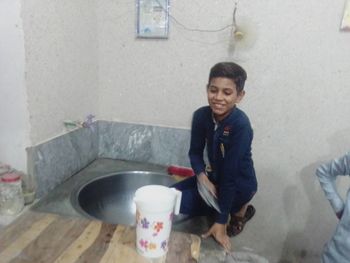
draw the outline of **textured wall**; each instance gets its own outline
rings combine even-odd
[[[0,2],[0,94],[0,162],[8,163],[17,169],[26,170],[26,161],[24,148],[29,145],[29,127],[27,107],[24,77],[24,44],[22,22],[20,15],[20,0],[5,0]]]
[[[30,137],[34,145],[64,132],[63,120],[81,120],[90,113],[96,114],[98,101],[97,69],[98,65],[97,54],[96,9],[94,0],[64,1],[50,1],[36,0],[34,1],[23,1],[22,12],[25,36],[26,78],[31,129]]]

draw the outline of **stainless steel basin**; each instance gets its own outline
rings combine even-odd
[[[126,172],[120,172],[100,177],[92,180],[79,187],[72,192],[71,198],[71,202],[74,208],[81,214],[87,217],[101,220],[102,221],[115,224],[134,225],[135,223],[135,214],[136,208],[133,199],[135,191],[140,187],[151,184],[170,186],[176,182],[172,177],[166,174],[144,171],[128,171]],[[184,216],[179,216],[175,218],[175,223],[184,219]]]

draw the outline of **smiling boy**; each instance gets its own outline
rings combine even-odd
[[[251,147],[253,132],[248,118],[244,112],[237,108],[237,104],[242,100],[245,94],[244,86],[247,76],[245,70],[240,66],[231,62],[224,62],[214,65],[211,69],[207,89],[207,97],[209,105],[200,108],[194,112],[191,131],[191,140],[189,154],[191,165],[196,175],[175,185],[176,188],[182,191],[181,213],[192,215],[204,215],[215,214],[215,222],[203,237],[213,236],[226,250],[230,250],[230,243],[229,236],[239,234],[243,229],[244,225],[255,213],[254,207],[248,204],[257,190],[257,182],[252,158]],[[219,207],[218,212],[203,200],[197,188],[197,183],[204,186],[217,201]],[[204,151],[206,147],[209,164],[207,166],[204,160]]]

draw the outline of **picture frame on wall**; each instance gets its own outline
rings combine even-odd
[[[169,0],[136,0],[137,14],[137,21],[136,30],[138,38],[168,38],[169,24]]]

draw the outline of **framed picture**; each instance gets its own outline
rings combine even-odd
[[[168,38],[169,20],[169,0],[136,0],[137,10],[137,37],[142,38]]]

